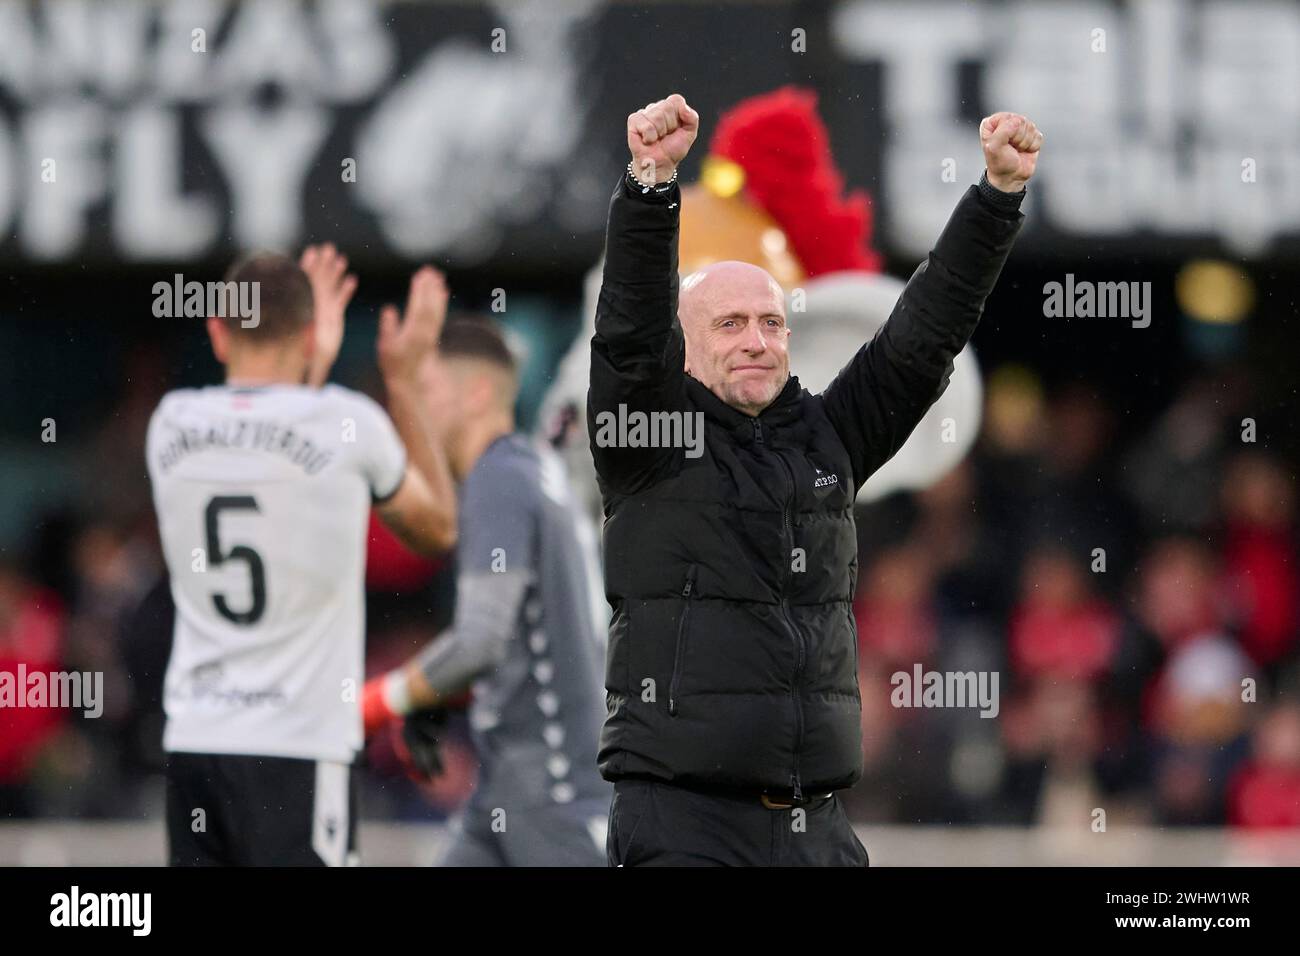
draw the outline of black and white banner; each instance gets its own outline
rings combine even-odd
[[[1300,209],[1300,4],[1225,0],[1007,2],[842,0],[830,3],[615,3],[530,0],[454,4],[284,0],[0,0],[0,261],[6,265],[172,263],[221,260],[240,247],[293,247],[312,237],[339,240],[360,260],[438,259],[453,267],[583,270],[599,253],[609,185],[624,161],[623,117],[646,101],[679,89],[699,108],[706,127],[737,100],[793,81],[817,90],[848,185],[868,188],[879,208],[876,244],[893,255],[923,255],[963,187],[979,176],[979,116],[1002,108],[1027,113],[1047,131],[1049,156],[1034,187],[1033,255],[1076,254],[1105,240],[1111,253],[1177,254],[1201,249],[1246,257],[1295,251]]]

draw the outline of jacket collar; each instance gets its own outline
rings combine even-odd
[[[791,375],[772,403],[755,418],[725,403],[689,373],[686,377],[688,396],[695,408],[703,412],[706,418],[729,430],[737,440],[744,444],[752,442],[756,433],[755,422],[765,431],[770,428],[782,428],[801,419],[802,389],[796,376]]]

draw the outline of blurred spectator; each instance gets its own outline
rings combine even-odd
[[[887,665],[911,666],[914,662],[930,660],[935,652],[936,637],[932,603],[932,580],[930,564],[922,550],[917,545],[907,545],[885,552],[862,573],[855,605],[861,651]]]
[[[1273,708],[1259,724],[1252,738],[1252,756],[1233,777],[1229,787],[1227,821],[1230,825],[1249,828],[1300,827],[1300,705],[1293,701]]]
[[[1224,561],[1225,597],[1230,603],[1230,614],[1242,646],[1256,662],[1270,668],[1297,646],[1300,583],[1297,579],[1294,542],[1294,495],[1292,483],[1272,459],[1257,453],[1242,453],[1229,462],[1220,490],[1224,528]]]
[[[1102,741],[1101,721],[1094,690],[1089,680],[1041,676],[1031,681],[1025,694],[1010,704],[1003,725],[1009,765],[1005,788],[999,799],[1011,821],[1074,829],[1087,828],[1093,810],[1101,801],[1101,787],[1093,765],[1100,753]]]
[[[1170,537],[1158,541],[1146,554],[1139,568],[1138,614],[1141,620],[1168,653],[1196,637],[1217,632],[1222,625],[1225,603],[1219,591],[1217,562],[1212,551],[1201,541],[1185,537]]]
[[[67,712],[55,707],[26,707],[27,686],[19,681],[23,673],[50,672],[61,670],[65,616],[54,593],[33,586],[13,565],[0,561],[0,673],[14,699],[0,698],[0,818],[36,816],[38,799],[31,782],[31,773],[67,718]]]
[[[1247,704],[1243,702],[1243,680],[1250,676],[1251,662],[1233,642],[1222,636],[1208,633],[1185,639],[1174,651],[1150,692],[1149,723],[1154,737],[1153,766],[1160,823],[1178,825],[1216,824],[1224,819],[1228,778],[1245,754]]]
[[[1029,513],[1033,541],[1048,540],[1074,554],[1105,559],[1107,569],[1130,567],[1134,551],[1132,528],[1135,522],[1130,507],[1117,482],[1115,461],[1108,454],[1114,439],[1113,415],[1107,403],[1091,388],[1073,384],[1063,389],[1050,403],[1048,414],[1048,433],[1040,461],[1045,487],[1043,495],[1025,503]],[[1119,575],[1108,572],[1094,577],[1094,585],[1104,590],[1118,589]]]
[[[1091,582],[1073,556],[1057,548],[1045,547],[1032,552],[1022,572],[1021,599],[1011,616],[1010,627],[1011,661],[1017,677],[1030,678],[1049,677],[1064,680],[1095,680],[1110,671],[1119,641],[1120,619],[1108,603],[1093,594]]]
[[[989,379],[985,407],[984,430],[975,452],[978,497],[981,522],[997,543],[998,560],[988,571],[996,574],[989,594],[990,608],[1003,617],[1013,601],[1022,558],[1036,532],[1032,510],[1035,502],[1044,501],[1051,493],[1042,464],[1051,430],[1041,383],[1027,369],[1011,366],[998,369]]]
[[[1233,425],[1226,416],[1225,391],[1209,378],[1201,377],[1188,382],[1171,406],[1160,416],[1151,432],[1135,445],[1124,463],[1129,494],[1138,506],[1147,532],[1187,532],[1208,529],[1214,522],[1218,486],[1226,437]]]
[[[172,384],[167,354],[151,343],[145,343],[126,353],[125,366],[108,379],[107,388],[119,390],[112,408],[92,436],[85,451],[86,466],[82,471],[79,505],[85,513],[120,524],[129,524],[152,514],[151,490],[144,471],[145,440],[149,420],[159,401]]]
[[[989,504],[981,490],[974,461],[968,458],[932,486],[917,493],[915,497],[919,510],[912,538],[928,557],[935,578],[933,598],[941,616],[950,620],[974,618],[991,625],[1002,618],[1013,597],[1014,587],[1008,579],[1018,565],[1019,557],[1009,546],[1009,540],[989,517]]]
[[[47,804],[55,811],[93,817],[143,814],[138,778],[132,775],[131,738],[137,707],[126,671],[121,635],[125,620],[134,613],[162,572],[151,519],[123,519],[90,521],[75,536],[72,557],[73,579],[67,635],[66,667],[103,674],[104,704],[102,716],[94,720],[73,720],[55,775],[48,781]]]

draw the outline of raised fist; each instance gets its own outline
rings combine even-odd
[[[665,99],[652,103],[628,116],[627,125],[627,140],[632,157],[634,176],[644,184],[662,183],[671,178],[678,164],[685,158],[697,136],[699,127],[699,117],[680,94],[673,94]]]
[[[985,118],[980,124],[980,133],[989,183],[998,189],[1007,192],[1019,192],[1035,172],[1038,155],[1045,137],[1033,122],[1021,114],[999,112]]]

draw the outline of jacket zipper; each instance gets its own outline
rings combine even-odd
[[[677,713],[677,693],[682,671],[686,640],[686,629],[691,607],[694,585],[697,573],[697,565],[690,565],[682,592],[685,602],[679,622],[675,651],[673,670],[669,690],[669,715],[675,717]]]
[[[789,581],[790,571],[787,554],[785,561],[782,581],[781,612],[794,643],[796,655],[796,665],[791,686],[791,695],[796,724],[796,732],[792,771],[790,777],[793,799],[797,802],[803,798],[800,776],[800,754],[802,746],[804,726],[802,704],[799,694],[799,680],[806,662],[806,648],[802,637],[790,616],[788,598],[786,592]],[[795,481],[793,473],[783,456],[773,449],[772,454],[780,461],[789,479],[789,492],[782,510],[783,529],[786,533],[792,550],[794,538],[790,511],[795,489]],[[756,444],[764,445],[761,423],[758,419],[753,419]]]

